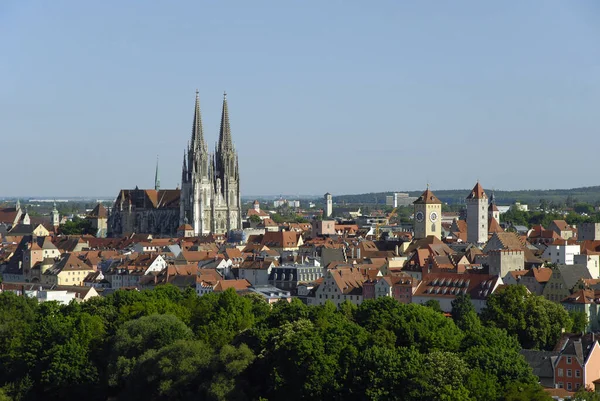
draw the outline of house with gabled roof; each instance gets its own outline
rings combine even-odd
[[[83,285],[83,281],[89,273],[95,272],[93,268],[82,260],[74,253],[66,253],[48,269],[41,274],[41,283],[48,285],[58,285],[81,286]]]
[[[549,229],[553,231],[557,234],[564,240],[568,240],[575,237],[575,230],[564,220],[553,220],[548,227]]]
[[[498,287],[504,283],[499,276],[493,276],[484,274],[470,273],[461,274],[449,273],[429,273],[423,275],[423,278],[417,286],[412,297],[413,303],[425,304],[428,300],[437,300],[443,312],[450,312],[452,308],[451,302],[459,295],[469,295],[476,311],[479,313],[485,308],[488,297],[495,292]]]
[[[362,303],[363,297],[363,284],[367,279],[360,270],[352,267],[340,267],[335,269],[329,269],[325,275],[321,284],[315,286],[311,292],[311,296],[307,297],[307,303],[310,305],[322,305],[329,301],[338,306],[343,302],[348,301],[354,304],[358,304]]]
[[[576,391],[581,387],[593,389],[595,380],[600,379],[600,346],[595,334],[564,334],[558,342],[554,350],[559,353],[553,363],[554,371],[554,383],[556,388],[563,388],[569,391]]]
[[[560,302],[569,296],[580,279],[590,279],[592,278],[586,266],[582,265],[558,265],[552,267],[553,272],[543,291],[542,295],[547,299],[554,302]]]

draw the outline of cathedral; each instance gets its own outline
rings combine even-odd
[[[198,92],[196,92],[195,110],[191,141],[184,154],[182,172],[182,180],[180,206],[180,224],[191,224],[195,236],[217,233],[218,234],[242,228],[238,156],[232,142],[226,93],[224,96],[219,136],[214,154],[209,153],[204,137],[199,102]]]
[[[151,190],[144,190],[136,188],[132,190],[121,190],[108,217],[108,227],[109,235],[114,237],[136,233],[145,233],[160,236],[175,236],[178,231],[193,232],[194,236],[206,235],[211,233],[222,234],[242,228],[238,156],[232,141],[227,100],[224,94],[219,137],[214,153],[209,153],[203,132],[198,91],[197,90],[191,139],[185,152],[183,160],[181,189],[169,190],[161,190],[158,175],[158,166],[155,177],[155,188]]]

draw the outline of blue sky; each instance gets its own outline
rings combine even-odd
[[[243,195],[349,193],[422,189],[429,181],[433,189],[471,188],[478,178],[485,187],[501,189],[565,188],[598,185],[600,130],[600,2],[555,0],[507,2],[351,1],[115,1],[0,1],[0,133],[2,148],[0,196],[44,196],[115,195],[120,188],[152,187],[156,158],[159,154],[162,186],[173,189],[180,181],[183,148],[190,136],[196,87],[200,90],[205,136],[211,149],[217,139],[223,90],[227,90],[234,143],[239,153]]]

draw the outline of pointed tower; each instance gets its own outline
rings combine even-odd
[[[224,92],[219,138],[215,154],[214,170],[215,176],[213,188],[215,192],[215,202],[217,203],[213,208],[213,231],[216,233],[224,233],[230,230],[242,229],[241,218],[241,205],[239,179],[239,170],[238,157],[232,140],[229,116],[227,96]]]
[[[488,198],[478,180],[478,182],[466,199],[467,209],[467,241],[470,243],[482,244],[487,242],[488,238]]]
[[[496,205],[495,195],[493,191],[491,196],[489,200],[488,215],[488,221],[491,222],[491,218],[495,220],[497,224],[500,224],[500,220],[499,218],[500,214],[499,210]]]
[[[157,156],[155,174],[155,190],[158,191],[160,190],[160,186],[159,169],[159,163],[158,154]]]
[[[211,167],[210,162],[212,157],[208,152],[208,148],[204,138],[203,132],[198,89],[196,93],[193,123],[191,139],[184,157],[182,168],[182,179],[180,201],[180,225],[186,224],[190,224],[194,231],[194,236],[205,235],[211,232],[211,212],[212,184],[210,176]]]
[[[60,218],[59,213],[56,206],[56,204],[54,201],[52,210],[50,213],[50,218],[55,234],[58,230],[60,222]]]
[[[426,191],[413,203],[414,207],[414,239],[422,239],[432,235],[441,240],[441,210],[442,202],[433,194],[428,185]]]

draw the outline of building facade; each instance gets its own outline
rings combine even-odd
[[[204,138],[200,109],[198,92],[196,92],[196,99],[191,142],[184,155],[182,171],[182,180],[179,224],[191,224],[195,236],[204,235],[211,233],[221,234],[242,228],[238,156],[232,141],[228,110],[227,99],[224,95],[219,139],[214,154],[210,154]]]
[[[432,235],[441,240],[441,214],[442,202],[432,193],[429,188],[414,202],[414,239],[422,239]]]
[[[482,244],[487,242],[488,238],[488,198],[479,182],[478,182],[466,199],[467,209],[467,242],[471,243]]]
[[[227,100],[224,96],[219,138],[214,154],[209,153],[203,134],[198,92],[197,91],[191,140],[184,154],[182,170],[182,182],[181,189],[160,189],[158,166],[155,175],[155,188],[146,190],[136,188],[132,190],[121,190],[108,217],[107,226],[108,235],[112,237],[135,233],[145,233],[161,236],[177,236],[178,227],[189,225],[194,236],[206,235],[210,233],[221,234],[242,228],[238,156],[232,141]]]

